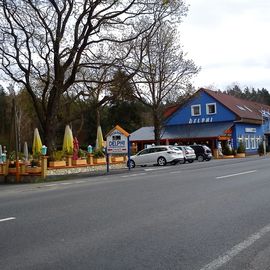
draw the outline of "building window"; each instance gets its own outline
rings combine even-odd
[[[191,108],[191,115],[193,116],[197,116],[201,115],[201,105],[192,105]]]
[[[207,104],[206,105],[206,112],[208,115],[215,114],[216,114],[216,103],[209,103]]]
[[[245,137],[245,147],[246,149],[250,149],[250,137],[251,136],[247,135]]]
[[[255,135],[252,135],[251,138],[251,147],[252,149],[256,149],[256,142]]]
[[[113,141],[117,140],[121,140],[121,135],[113,135],[112,138]]]
[[[237,140],[239,145],[240,142],[243,142],[243,135],[238,135]]]
[[[260,148],[259,147],[259,145],[262,140],[260,136],[257,136],[256,139],[256,149]]]

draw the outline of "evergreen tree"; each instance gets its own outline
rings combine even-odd
[[[266,88],[258,89],[256,90],[253,86],[252,88],[248,87],[246,87],[243,89],[242,89],[237,85],[232,86],[234,87],[228,87],[226,91],[224,92],[226,93],[233,96],[243,99],[249,100],[255,102],[261,103],[263,104],[270,105],[270,94]]]

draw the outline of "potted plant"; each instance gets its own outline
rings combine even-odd
[[[237,158],[241,158],[246,156],[245,153],[246,150],[245,147],[244,143],[241,141],[240,140],[237,150],[237,154],[235,155]]]
[[[38,158],[35,156],[30,162],[30,166],[27,166],[26,168],[26,172],[29,173],[40,173],[41,171],[41,166],[39,158]]]
[[[10,152],[8,162],[8,172],[11,173],[16,173],[16,168],[15,151],[11,151],[13,152]]]
[[[237,154],[237,149],[234,149],[233,147],[232,151],[232,155],[236,156]]]
[[[225,147],[224,146],[222,153],[223,151],[223,158],[234,158],[234,156],[232,150],[229,146],[230,145],[226,144]]]
[[[73,149],[69,149],[68,151],[65,151],[65,155],[66,165],[68,166],[72,166],[72,161],[73,153]]]
[[[10,160],[8,166],[8,172],[11,173],[16,173],[16,162],[14,160]]]
[[[80,149],[78,151],[78,159],[73,160],[73,165],[77,166],[78,165],[85,165],[87,164],[86,157],[86,152],[84,150]]]
[[[62,151],[53,151],[51,156],[50,159],[49,163],[49,167],[65,167],[66,165],[66,161],[64,160],[64,156]]]
[[[30,163],[28,167],[27,165],[27,172],[35,171],[35,168],[40,167],[41,167],[40,160],[40,155],[39,153],[35,153],[30,160]]]
[[[37,152],[36,154],[33,154],[32,159],[30,162],[30,166],[32,167],[36,167],[40,166],[40,156]]]
[[[97,149],[93,151],[93,160],[95,164],[101,164],[106,163],[106,160],[104,152],[100,149]]]

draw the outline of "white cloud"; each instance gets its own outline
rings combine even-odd
[[[222,89],[236,81],[242,84],[257,87],[265,87],[270,91],[270,36],[268,32],[270,28],[270,1],[266,0],[258,0],[254,1],[246,0],[194,0],[190,5],[190,10],[180,29],[181,35],[181,41],[184,46],[184,50],[188,52],[188,57],[194,60],[196,64],[202,67],[202,70],[195,80],[195,85],[198,87],[212,84],[217,85]]]

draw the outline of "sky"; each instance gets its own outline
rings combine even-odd
[[[194,78],[193,83],[196,88],[201,87],[209,87],[216,89],[224,90],[228,87],[236,83],[242,88],[247,87],[261,88],[263,87],[270,91],[270,0],[185,0],[189,7],[188,17],[184,17],[180,29],[181,42],[183,49],[187,54],[187,58],[194,60],[195,64],[201,67],[200,73]]]

